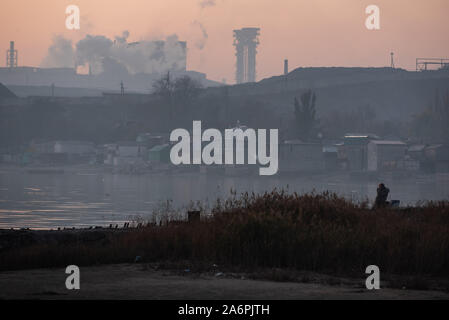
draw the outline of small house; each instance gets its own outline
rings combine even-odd
[[[331,145],[327,146],[323,146],[323,150],[324,164],[325,169],[329,171],[336,170],[338,169],[338,149],[337,145]]]
[[[375,140],[379,139],[379,137],[375,135],[371,134],[345,134],[343,142],[344,140],[343,146],[339,147],[339,158],[342,158],[342,153],[346,159],[347,165],[347,169],[351,171],[367,171],[367,147],[369,142]]]
[[[425,159],[425,153],[426,145],[422,144],[418,144],[416,145],[412,145],[408,147],[407,151],[407,155],[409,155],[412,159],[420,161],[424,161]]]
[[[126,141],[124,142],[119,142],[117,145],[117,155],[121,157],[143,157],[146,152],[147,148],[143,145],[140,143],[132,141]]]
[[[55,143],[54,141],[43,140],[39,139],[35,139],[30,142],[30,146],[29,150],[34,154],[45,154],[54,153],[54,149]]]
[[[141,143],[139,144],[144,145],[149,149],[150,149],[155,146],[164,144],[165,140],[166,142],[166,138],[162,135],[156,135],[149,133],[140,133],[136,139],[136,142]]]
[[[95,148],[93,143],[84,141],[56,141],[54,144],[54,152],[57,153],[64,153],[70,155],[82,155],[95,153]]]
[[[368,171],[388,171],[400,169],[405,157],[407,149],[407,145],[400,141],[374,140],[369,142],[367,146],[367,165]]]
[[[148,160],[152,163],[170,163],[170,145],[168,144],[162,144],[164,145],[159,145],[155,146],[149,150],[148,155]]]
[[[92,161],[95,157],[96,148],[94,144],[90,142],[84,141],[56,141],[54,144],[54,154],[63,157],[65,156],[67,160],[66,161],[70,163],[86,163]]]
[[[425,152],[424,150],[426,159],[431,166],[433,172],[449,172],[449,145],[441,144],[431,145],[426,147]]]

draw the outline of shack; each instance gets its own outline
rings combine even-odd
[[[56,141],[54,144],[54,152],[57,153],[64,153],[70,155],[82,155],[91,154],[95,152],[95,147],[93,143],[92,142],[82,141]]]
[[[346,159],[347,165],[347,169],[350,171],[357,172],[366,171],[368,167],[367,165],[368,153],[367,147],[370,141],[379,140],[378,136],[371,134],[345,134],[343,141],[344,141],[343,145],[338,148],[339,155],[338,155],[340,159]]]
[[[367,146],[367,165],[368,171],[393,171],[399,169],[404,169],[400,167],[403,164],[407,149],[407,145],[400,141],[374,140],[369,142]]]
[[[424,153],[425,151],[425,156],[433,172],[442,172],[446,173],[449,172],[449,145],[443,144],[437,144],[431,145],[426,147]]]
[[[164,145],[159,145],[155,146],[149,150],[148,156],[148,160],[152,163],[170,163],[170,145],[168,144],[162,144]]]

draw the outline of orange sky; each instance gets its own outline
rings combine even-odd
[[[232,29],[246,27],[261,27],[261,32],[257,58],[258,79],[283,73],[283,58],[289,58],[290,69],[302,66],[389,66],[390,52],[395,51],[396,66],[414,70],[416,57],[449,57],[449,43],[448,39],[449,25],[449,0],[224,0],[215,0],[215,5],[201,8],[200,0],[1,0],[0,23],[0,53],[4,54],[11,40],[15,40],[19,55],[19,65],[35,66],[41,63],[54,36],[60,34],[76,42],[87,34],[105,35],[112,38],[127,29],[130,33],[129,41],[158,38],[176,33],[180,39],[188,42],[188,69],[207,73],[208,78],[220,81],[224,78],[230,83],[234,83],[235,60],[232,33]],[[70,4],[78,5],[81,12],[81,31],[69,31],[65,29],[65,7]],[[365,7],[373,3],[380,7],[381,31],[370,31],[365,28]],[[202,36],[198,26],[194,21],[200,22],[207,30],[208,38],[204,48],[200,51],[192,44]],[[5,66],[5,58],[1,58],[0,65]]]

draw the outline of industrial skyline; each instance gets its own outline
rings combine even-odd
[[[449,299],[449,44],[447,40],[449,0],[18,0],[1,0],[0,25],[0,300],[145,299],[176,301],[160,308],[145,308],[150,317],[161,312],[170,318],[277,318],[280,310],[294,315],[303,311],[276,306],[284,300]]]
[[[132,35],[130,41],[159,40],[174,34],[189,44],[187,69],[206,73],[209,78],[220,82],[224,79],[229,83],[235,83],[235,49],[232,45],[233,37],[232,30],[252,26],[262,29],[257,57],[257,78],[262,79],[270,76],[282,74],[283,59],[289,59],[290,68],[316,66],[355,66],[378,67],[390,66],[390,52],[394,52],[395,67],[416,70],[416,57],[436,58],[448,56],[449,44],[440,37],[439,30],[448,30],[449,24],[445,14],[449,9],[449,2],[443,0],[419,1],[410,6],[410,1],[400,0],[394,2],[385,0],[367,1],[350,0],[336,1],[322,0],[308,1],[285,0],[278,2],[263,0],[249,0],[245,1],[231,0],[215,2],[214,6],[200,7],[197,0],[177,1],[173,0],[145,2],[140,0],[130,0],[126,7],[120,6],[118,1],[75,1],[81,11],[81,30],[71,32],[65,28],[65,8],[68,3],[61,1],[43,0],[38,2],[4,0],[0,14],[0,23],[2,30],[0,37],[0,49],[3,54],[9,49],[9,41],[13,40],[24,54],[20,56],[19,65],[40,66],[54,37],[61,34],[75,43],[87,35],[104,35],[111,38],[127,29]],[[380,7],[380,30],[370,31],[365,28],[365,7],[374,3]]]

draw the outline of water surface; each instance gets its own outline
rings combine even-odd
[[[188,173],[177,175],[149,174],[141,175],[131,175],[104,173],[67,172],[63,174],[34,174],[17,169],[0,169],[0,228],[24,228],[45,229],[63,227],[107,226],[112,223],[121,225],[126,221],[142,219],[151,220],[153,210],[165,205],[167,200],[171,200],[172,207],[180,208],[185,207],[192,201],[200,201],[212,203],[218,198],[228,198],[231,189],[241,192],[261,192],[270,191],[274,188],[287,188],[291,192],[332,191],[356,202],[367,198],[372,201],[375,197],[377,181],[368,181],[352,180],[343,175],[295,176],[284,177],[276,176],[248,176],[234,177]],[[391,190],[390,199],[401,199],[402,206],[424,200],[438,200],[449,199],[449,177],[445,175],[424,175],[408,179],[384,181]]]

